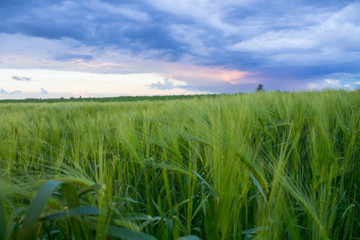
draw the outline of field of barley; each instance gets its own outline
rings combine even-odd
[[[21,239],[179,239],[184,240],[215,239],[360,239],[360,91],[324,91],[313,92],[283,93],[279,92],[195,97],[186,99],[160,100],[146,100],[127,102],[95,102],[91,101],[44,103],[0,103],[0,240]]]

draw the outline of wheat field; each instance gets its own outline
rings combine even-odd
[[[0,240],[15,239],[207,239],[360,239],[360,92],[333,91],[288,93],[274,92],[236,95],[202,96],[187,99],[159,100],[145,100],[129,102],[96,102],[90,101],[46,103],[0,103]]]

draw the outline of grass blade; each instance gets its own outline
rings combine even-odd
[[[30,236],[37,226],[38,220],[42,211],[43,210],[48,199],[50,198],[51,194],[55,188],[62,184],[64,182],[51,180],[47,182],[40,188],[40,189],[32,201],[27,213],[23,222],[23,225],[18,236],[18,240],[27,239],[29,239]]]
[[[144,233],[140,232],[136,232],[125,228],[121,228],[113,226],[109,226],[108,231],[108,235],[119,238],[129,240],[156,240],[156,238]]]
[[[99,214],[99,210],[97,208],[89,207],[75,207],[77,208],[72,208],[67,210],[61,211],[51,214],[39,218],[40,221],[51,221],[60,219],[68,217],[82,216],[87,215],[97,215]]]
[[[248,173],[254,184],[259,191],[260,193],[263,197],[266,203],[267,201],[266,196],[261,185],[249,170]]]
[[[2,195],[0,193],[0,240],[5,240],[6,234],[6,223],[5,208],[4,208]]]
[[[102,227],[107,228],[107,234],[110,236],[117,238],[128,240],[156,240],[156,238],[145,233],[133,231],[129,229],[119,227],[115,226],[107,226],[105,225]],[[97,224],[92,222],[88,222],[87,225],[91,228],[95,230],[97,229]]]
[[[78,194],[74,185],[68,183],[64,183],[66,184],[63,184],[62,188],[64,191],[65,197],[69,208],[73,208],[80,207],[80,200],[78,196]],[[75,239],[89,239],[87,230],[86,232],[86,227],[83,221],[79,221],[79,219],[71,218],[70,219],[70,223],[72,234],[74,235]]]
[[[178,240],[202,240],[200,238],[194,235],[189,235],[185,236],[182,237],[176,239]]]
[[[254,184],[261,187],[264,191],[265,189],[265,193],[268,193],[268,188],[269,190],[268,184],[265,178],[254,165],[239,153],[234,154],[236,155],[247,168],[249,172],[252,179],[252,180],[256,179],[256,183],[254,180]],[[265,196],[264,192],[262,191],[264,196]]]

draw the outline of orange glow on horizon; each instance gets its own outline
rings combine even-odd
[[[167,71],[172,73],[168,74],[163,74],[164,77],[170,78],[187,81],[202,81],[200,82],[209,81],[220,81],[227,82],[234,85],[243,84],[254,83],[254,79],[247,78],[250,76],[256,75],[256,73],[243,71],[223,69],[224,68],[215,68],[203,66],[189,65],[178,64],[174,63]]]

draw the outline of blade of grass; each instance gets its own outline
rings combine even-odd
[[[6,220],[5,209],[3,203],[3,198],[1,194],[0,195],[0,240],[5,240],[6,234]]]
[[[71,184],[66,183],[62,185],[62,189],[64,190],[65,197],[69,208],[73,208],[80,207],[80,200],[77,192],[75,186]],[[89,239],[88,232],[86,231],[86,227],[84,223],[78,219],[77,219],[73,217],[71,218],[70,219],[70,224],[72,233],[76,240],[77,239]]]
[[[128,229],[115,226],[110,226],[104,225],[104,228],[107,228],[107,234],[112,237],[128,240],[156,240],[156,238],[144,233],[140,232],[133,231]],[[93,222],[87,222],[88,227],[95,230],[97,229],[97,224]]]
[[[30,206],[24,219],[23,224],[18,236],[18,240],[29,239],[30,235],[32,234],[36,227],[41,213],[44,208],[47,201],[50,197],[53,190],[57,187],[63,183],[64,182],[51,180],[47,182],[40,188],[40,189],[32,201]]]
[[[82,216],[89,215],[97,215],[99,214],[99,210],[97,208],[91,207],[75,207],[77,208],[73,208],[47,215],[40,218],[38,219],[41,221],[51,221],[60,219],[68,217]]]
[[[186,235],[188,236],[183,236],[179,238],[176,239],[178,240],[201,240],[198,236],[192,235]]]
[[[254,178],[256,179],[256,183],[254,182],[255,186],[256,184],[259,188],[261,185],[261,191],[262,189],[265,190],[261,192],[265,193],[263,192],[268,193],[268,184],[265,178],[255,166],[248,160],[239,153],[234,154],[239,158],[241,162],[245,165],[252,176],[251,178],[254,180]],[[265,194],[264,195],[265,197]]]

